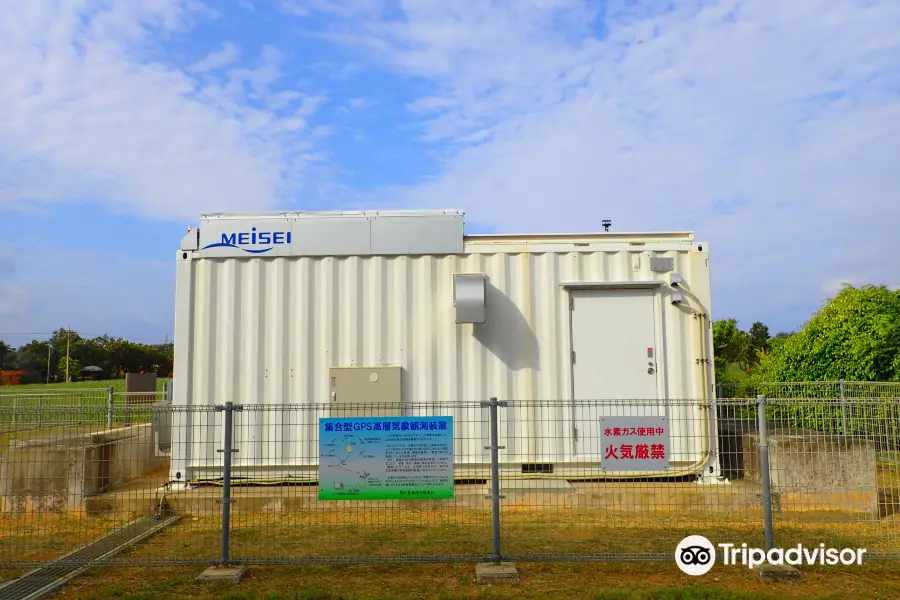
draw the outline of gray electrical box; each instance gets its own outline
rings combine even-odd
[[[654,272],[669,272],[674,270],[674,258],[668,257],[661,257],[655,256],[650,258],[650,269]]]
[[[455,321],[457,324],[464,323],[484,323],[486,319],[486,276],[482,273],[476,274],[454,274],[453,287],[455,313],[456,317]]]
[[[169,452],[171,448],[172,409],[164,403],[155,403],[151,408],[151,430],[156,448],[156,455],[160,456]]]
[[[350,366],[350,367],[330,367],[330,394],[331,416],[350,417],[381,416],[401,416],[402,409],[401,366]]]

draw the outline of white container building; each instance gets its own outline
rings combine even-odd
[[[236,477],[245,472],[270,479],[316,477],[318,419],[351,402],[379,402],[382,407],[357,414],[438,414],[454,416],[457,471],[460,477],[486,476],[489,458],[487,410],[477,404],[493,396],[510,403],[501,410],[504,469],[510,472],[540,472],[561,477],[596,476],[604,461],[599,447],[599,415],[667,415],[671,428],[670,469],[656,476],[697,475],[706,480],[717,477],[713,389],[709,247],[688,232],[501,235],[464,235],[462,211],[381,211],[202,215],[199,228],[188,231],[177,255],[174,405],[191,407],[234,404],[287,406],[287,410],[237,412],[234,463]],[[221,476],[221,419],[184,410],[173,414],[171,472],[185,482]],[[322,410],[295,410],[286,405],[321,405]],[[623,400],[620,406],[588,401]]]

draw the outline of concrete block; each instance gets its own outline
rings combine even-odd
[[[788,565],[778,565],[764,564],[756,567],[757,576],[760,580],[767,583],[772,583],[784,581],[798,581],[802,579],[802,574],[795,567]]]
[[[208,582],[226,582],[235,584],[239,583],[246,571],[246,565],[230,565],[226,566],[214,566],[209,568],[204,571],[197,577],[197,581]]]
[[[10,441],[0,462],[0,511],[17,513],[30,512],[81,512],[84,499],[111,491],[166,465],[166,457],[157,457],[153,449],[150,424],[142,424],[107,431],[82,433],[65,437],[34,438]]]
[[[825,434],[795,429],[781,430],[769,437],[770,478],[773,495],[777,497],[777,509],[783,512],[837,510],[878,515],[878,492],[875,447],[873,441],[849,436]],[[761,484],[757,447],[758,434],[745,434],[743,446],[743,465],[746,479]]]
[[[518,579],[518,572],[515,563],[507,563],[501,562],[500,564],[490,563],[484,563],[476,564],[476,579],[479,581],[509,581]]]

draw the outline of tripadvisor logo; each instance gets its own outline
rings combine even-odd
[[[866,549],[858,548],[846,548],[842,549],[826,548],[824,542],[816,547],[805,547],[801,544],[788,548],[773,548],[767,551],[761,548],[753,548],[744,543],[739,546],[732,543],[720,543],[716,545],[722,550],[722,565],[743,565],[751,569],[766,563],[773,565],[826,565],[833,566],[838,564],[849,565],[861,565]],[[716,548],[705,536],[693,535],[685,538],[676,546],[675,555],[676,564],[687,575],[698,576],[707,573],[716,563]]]
[[[716,558],[714,545],[705,537],[698,535],[693,535],[685,538],[676,546],[675,557],[676,563],[680,569],[688,575],[697,576],[705,574],[714,566]]]

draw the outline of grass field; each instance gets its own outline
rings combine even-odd
[[[195,580],[201,568],[125,568],[94,570],[74,580],[55,597],[72,600],[91,600],[126,598],[138,600],[191,598],[197,600],[229,599],[278,600],[412,600],[491,599],[512,598],[543,600],[744,600],[817,598],[822,600],[900,598],[900,567],[894,564],[880,563],[855,567],[804,567],[802,582],[771,584],[760,583],[748,568],[716,565],[707,575],[693,578],[681,573],[672,562],[641,563],[545,564],[526,563],[518,565],[520,580],[514,582],[485,584],[475,580],[474,565],[365,566],[251,567],[240,584],[201,584]]]
[[[77,427],[106,424],[109,401],[109,387],[118,395],[114,400],[117,406],[124,406],[125,400],[124,391],[125,379],[49,384],[34,384],[14,386],[0,386],[0,434],[29,430],[36,431],[45,429],[49,425],[63,425]],[[146,409],[136,409],[129,412],[132,419],[145,420],[149,415]],[[166,380],[157,378],[157,393],[162,392]],[[151,394],[145,400],[154,400]]]
[[[486,584],[475,581],[473,564],[251,566],[246,577],[239,585],[201,584],[194,580],[204,567],[116,566],[95,569],[74,580],[56,597],[82,600],[113,598],[193,598],[199,600],[219,598],[335,600],[339,599],[380,600],[483,598],[635,600],[748,600],[770,598],[882,598],[900,598],[900,564],[876,560],[858,567],[801,567],[805,580],[796,583],[764,584],[746,567],[717,564],[709,574],[693,578],[681,573],[671,560],[645,562],[521,563],[519,582]],[[398,531],[396,515],[392,527],[343,525],[337,530],[309,526],[309,513],[267,518],[265,525],[240,517],[235,520],[233,557],[296,556],[302,553],[376,555],[395,551],[418,554],[463,552],[485,553],[489,547],[488,525],[405,526]],[[575,550],[564,542],[577,543],[579,550],[638,551],[672,549],[685,531],[663,525],[600,527],[571,522],[555,531],[541,528],[539,536],[517,517],[504,523],[504,532],[512,541],[504,547],[509,552]],[[216,556],[218,538],[217,531],[202,519],[188,518],[121,557],[126,560],[159,561]],[[821,535],[837,544],[848,543],[853,547],[853,527],[845,527],[842,538],[812,528],[782,529],[777,545],[790,546],[789,537]],[[716,540],[755,541],[759,535],[754,528],[719,527],[695,531]],[[66,528],[44,542],[48,551],[90,532],[92,520],[86,520],[83,527]],[[26,527],[18,526],[14,533],[27,535]],[[0,571],[0,576],[13,576],[21,572]]]
[[[694,579],[684,575],[670,562],[531,563],[523,565],[521,583],[489,586],[475,583],[473,565],[388,565],[251,567],[251,576],[238,587],[198,585],[193,579],[219,551],[218,519],[189,517],[119,558],[130,563],[147,562],[148,567],[116,566],[97,569],[76,581],[59,597],[68,598],[358,598],[362,599],[451,598],[684,598],[900,598],[900,564],[877,560],[859,567],[804,567],[806,582],[775,587],[758,582],[747,568],[719,565],[708,575]],[[371,556],[485,555],[490,547],[488,513],[463,517],[461,513],[431,514],[413,511],[368,514],[358,511],[315,511],[251,516],[239,512],[233,516],[232,557],[252,563],[284,557]],[[761,544],[759,524],[677,527],[645,519],[625,518],[617,527],[608,516],[592,524],[591,519],[518,513],[507,514],[503,522],[504,552],[522,554],[552,552],[672,552],[677,542],[687,534],[704,534],[712,540]],[[43,560],[97,535],[115,523],[91,519],[67,519],[52,528],[44,517],[23,522],[0,521],[0,555],[19,555],[23,543],[35,550],[29,559]],[[776,544],[785,548],[801,541],[809,547],[823,541],[836,548],[855,547],[872,532],[870,523],[793,524],[779,526]],[[880,543],[866,544],[870,551],[893,549],[897,543],[883,537]],[[196,560],[196,567],[150,566],[172,560]],[[877,578],[883,595],[874,595],[869,578]],[[688,586],[692,594],[678,596],[673,587]],[[724,594],[725,588],[741,591],[744,595]]]

